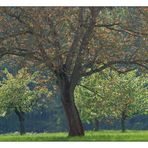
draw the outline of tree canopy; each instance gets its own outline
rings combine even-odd
[[[39,94],[43,93],[45,94],[49,94],[48,90],[47,89],[42,87],[41,89],[36,88],[33,90],[30,89],[29,86],[30,83],[35,83],[37,86],[37,81],[34,79],[37,77],[37,73],[31,74],[29,72],[28,73],[26,68],[22,68],[21,71],[20,69],[16,75],[9,73],[7,69],[4,70],[4,74],[6,75],[0,83],[0,107],[1,115],[4,116],[6,115],[4,114],[8,114],[10,113],[16,109],[19,111],[26,112],[28,112],[32,110],[38,99],[39,95]]]

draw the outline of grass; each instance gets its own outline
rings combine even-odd
[[[85,135],[86,136],[80,137],[69,137],[68,138],[67,133],[41,133],[37,134],[33,133],[29,133],[25,135],[21,136],[18,134],[6,134],[0,135],[0,141],[42,141],[40,142],[45,141],[148,141],[148,131],[128,131],[124,133],[121,133],[121,131],[96,131],[98,132],[91,131],[87,131]]]

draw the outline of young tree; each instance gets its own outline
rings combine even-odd
[[[106,70],[105,72],[99,75],[98,74],[94,74],[89,77],[83,79],[79,85],[76,89],[75,94],[76,99],[76,103],[81,114],[82,118],[85,122],[95,121],[98,125],[98,120],[107,117],[111,116],[115,118],[120,118],[121,122],[121,128],[124,133],[125,129],[125,120],[128,118],[133,116],[137,114],[143,114],[147,112],[148,106],[148,91],[146,87],[146,85],[148,82],[145,75],[136,76],[136,72],[132,71],[126,74],[120,74],[120,76],[117,72],[113,71]]]
[[[4,72],[6,76],[6,78],[4,78],[0,84],[0,105],[1,115],[4,116],[7,114],[9,114],[14,111],[16,114],[19,120],[20,128],[20,133],[21,135],[25,134],[25,128],[24,124],[25,120],[25,114],[26,112],[30,112],[36,103],[39,94],[48,92],[47,91],[47,89],[39,88],[41,89],[31,90],[30,89],[28,85],[30,84],[28,83],[38,83],[35,81],[36,75],[37,77],[36,73],[32,74],[33,75],[29,74],[26,68],[22,68],[22,69],[18,71],[18,72],[14,77],[11,73],[10,74],[6,68]]]
[[[32,60],[39,61],[47,66],[56,77],[61,94],[61,98],[68,121],[69,129],[69,136],[73,136],[84,135],[84,131],[78,111],[74,102],[74,91],[77,84],[81,78],[103,70],[108,67],[119,68],[119,66],[122,71],[121,66],[127,69],[132,68],[128,65],[136,65],[141,66],[147,69],[146,65],[148,61],[147,57],[148,53],[146,47],[147,16],[146,15],[147,9],[143,8],[116,8],[94,7],[77,7],[71,8],[59,7],[55,8],[47,7],[43,8],[37,7],[19,7],[15,8],[9,7],[0,8],[0,57],[9,54],[14,54],[20,56],[26,57],[27,60]]]
[[[148,76],[136,76],[136,72],[134,71],[133,71],[126,74],[122,74],[120,75],[114,72],[113,73],[112,77],[109,82],[109,86],[113,108],[115,108],[116,113],[116,117],[121,119],[121,128],[124,133],[125,131],[125,120],[128,118],[133,116],[137,114],[143,114],[147,112],[148,110],[148,91],[146,87],[146,85],[148,82],[146,78]]]

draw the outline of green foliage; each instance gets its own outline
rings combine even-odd
[[[11,112],[16,108],[21,111],[26,112],[28,112],[32,110],[34,102],[36,102],[39,95],[43,93],[48,93],[48,90],[43,88],[39,89],[30,90],[29,85],[31,83],[35,83],[36,85],[38,84],[36,80],[38,73],[37,72],[32,74],[28,73],[28,72],[27,68],[22,68],[22,69],[18,71],[18,72],[15,76],[8,72],[8,70],[6,69],[2,72],[4,72],[6,76],[2,81],[0,84],[0,108],[1,116],[5,116],[6,113],[10,113]]]
[[[75,91],[76,103],[78,107],[83,121],[90,122],[91,122],[96,119],[100,120],[105,117],[107,117],[110,112],[110,94],[103,91],[107,90],[107,86],[108,80],[106,76],[106,74],[102,74],[98,75],[99,74],[93,74],[92,76],[82,79],[81,83],[78,87],[77,86]]]
[[[100,74],[93,74],[92,76],[82,79],[81,83],[80,84],[76,89],[75,93],[76,99],[76,103],[79,109],[83,121],[88,122],[98,119],[99,120],[105,117],[111,116],[117,118],[121,118],[122,112],[124,111],[126,115],[126,117],[130,117],[136,114],[142,114],[147,113],[148,105],[148,91],[146,87],[145,86],[148,82],[146,78],[147,77],[146,75],[136,76],[136,71],[132,71],[126,74],[120,74],[120,76],[117,72],[113,71],[107,69],[104,73]]]
[[[109,81],[109,86],[111,94],[112,101],[113,107],[114,107],[118,117],[120,117],[122,112],[124,111],[126,115],[126,117],[130,117],[136,114],[142,114],[147,113],[148,105],[148,89],[146,88],[146,84],[148,84],[148,80],[145,78],[147,77],[146,75],[136,76],[136,71],[132,71],[126,74],[119,74],[115,72],[112,72],[112,76]]]

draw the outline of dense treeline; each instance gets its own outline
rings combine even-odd
[[[44,110],[41,114],[41,111],[34,111],[26,115],[26,123],[25,121],[26,132],[49,132],[58,132],[67,131],[67,126],[66,119],[64,115],[65,114],[61,114],[61,111],[55,111],[50,112],[49,110]],[[6,117],[0,118],[0,134],[4,133],[17,132],[15,131],[19,132],[19,124],[17,120],[15,119],[17,118],[15,114],[14,113]],[[131,118],[126,121],[126,128],[130,130],[148,130],[148,116],[146,115],[138,115],[136,116]],[[99,128],[100,130],[103,129],[109,129],[111,130],[116,129],[120,130],[120,122],[121,121],[117,120],[113,122],[115,123],[110,124],[102,121]],[[92,130],[94,129],[94,125],[85,123],[84,126],[86,130]]]
[[[61,111],[62,110],[55,110],[51,111],[47,110],[41,110],[39,111],[35,111],[26,114],[25,126],[26,132],[52,132],[67,131],[67,128],[65,119],[63,115],[61,116],[60,117]],[[19,123],[15,114],[16,113],[12,113],[12,114],[6,117],[0,118],[0,133],[17,132],[15,131],[19,132]]]

